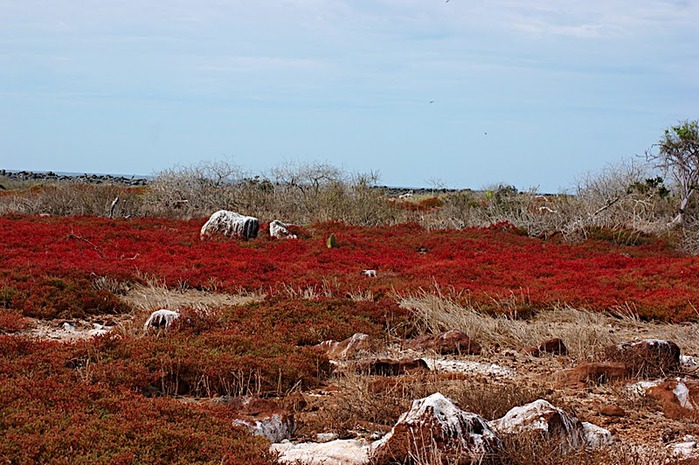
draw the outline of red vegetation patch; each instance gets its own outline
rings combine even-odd
[[[0,334],[7,333],[14,333],[26,329],[30,326],[30,321],[26,318],[22,316],[21,312],[8,310],[0,309]]]
[[[147,463],[185,463],[272,464],[265,441],[251,436],[243,429],[233,426],[231,412],[225,407],[193,405],[166,398],[146,398],[125,389],[110,389],[103,384],[89,382],[89,366],[80,371],[70,368],[71,347],[59,343],[30,341],[19,337],[0,336],[0,431],[0,456],[10,463],[107,463],[124,464]]]
[[[642,317],[680,321],[694,318],[699,292],[695,285],[699,259],[676,254],[652,238],[611,240],[602,233],[580,245],[558,244],[531,238],[507,223],[458,231],[428,231],[415,224],[366,228],[334,223],[315,224],[301,231],[297,240],[198,240],[203,219],[188,221],[146,218],[128,220],[87,217],[33,217],[13,214],[0,217],[0,333],[19,332],[28,325],[26,317],[53,318],[81,318],[94,314],[124,313],[131,310],[111,293],[94,285],[98,276],[120,282],[142,282],[147,275],[169,285],[235,292],[241,289],[267,292],[268,299],[241,307],[220,308],[205,312],[186,308],[170,330],[133,336],[126,331],[72,344],[29,340],[18,335],[0,337],[0,456],[16,463],[272,463],[263,442],[232,426],[232,413],[226,407],[183,404],[168,395],[209,396],[286,393],[296,388],[315,388],[328,377],[330,367],[326,354],[314,345],[326,340],[343,340],[360,331],[378,339],[388,330],[395,335],[409,327],[409,312],[396,306],[395,296],[438,286],[455,289],[466,301],[485,310],[524,313],[560,303],[596,310],[633,309]],[[624,374],[588,368],[572,380],[596,382]],[[375,269],[378,277],[369,279],[358,271]],[[326,239],[334,234],[336,246],[328,249]],[[313,299],[287,298],[307,294]]]
[[[311,237],[284,241],[252,240],[244,243],[236,240],[200,241],[198,235],[203,220],[184,221],[160,219],[113,220],[90,217],[39,218],[17,215],[0,216],[0,287],[20,292],[21,298],[11,300],[10,306],[31,315],[70,315],[78,311],[65,301],[87,300],[80,311],[123,312],[101,294],[91,291],[85,283],[94,275],[134,281],[144,274],[164,279],[171,287],[183,282],[203,289],[215,278],[219,289],[233,291],[241,288],[277,292],[283,286],[320,288],[329,284],[338,295],[369,290],[376,297],[431,288],[436,284],[465,292],[471,303],[498,311],[504,308],[521,312],[561,303],[596,310],[632,308],[642,317],[678,321],[694,318],[693,304],[699,303],[699,293],[692,279],[699,271],[699,258],[680,256],[656,240],[644,239],[641,246],[621,245],[605,240],[592,240],[576,245],[551,243],[523,236],[520,230],[503,223],[486,229],[427,231],[414,224],[366,228],[327,222],[307,228]],[[363,269],[376,269],[380,279],[368,280],[357,273]],[[336,236],[336,248],[328,249],[325,242],[330,233]],[[415,252],[422,246],[428,253]]]
[[[105,290],[97,290],[92,288],[92,282],[84,277],[72,277],[67,269],[65,275],[59,276],[17,271],[0,270],[0,305],[20,311],[27,316],[39,318],[83,318],[88,315],[111,314],[125,313],[129,311],[128,306],[111,293]]]
[[[444,201],[437,197],[430,197],[417,201],[417,202],[409,200],[394,200],[389,203],[396,206],[403,210],[414,212],[426,212],[440,207],[444,205]]]

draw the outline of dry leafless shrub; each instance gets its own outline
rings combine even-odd
[[[389,205],[381,191],[374,188],[379,176],[375,174],[349,174],[329,164],[288,164],[274,168],[268,174],[252,175],[227,162],[213,162],[184,167],[178,167],[160,172],[154,178],[143,202],[144,214],[168,216],[186,218],[207,216],[220,209],[234,210],[260,218],[264,221],[281,218],[286,222],[302,224],[332,220],[338,220],[361,225],[375,225],[396,222],[396,210]]]
[[[167,216],[185,218],[189,218],[193,216],[207,216],[217,210],[224,209],[234,209],[230,206],[232,201],[230,186],[242,181],[244,177],[242,170],[232,163],[216,161],[187,166],[178,166],[159,172],[150,183],[148,191],[144,197],[142,206],[144,214],[155,216]]]
[[[632,161],[625,161],[615,165],[611,165],[599,172],[586,174],[580,178],[574,195],[559,194],[545,195],[538,193],[536,189],[520,192],[514,186],[496,185],[479,192],[463,191],[444,195],[444,207],[421,218],[421,222],[430,228],[485,226],[500,222],[508,222],[526,231],[531,236],[544,236],[560,230],[567,240],[574,241],[585,239],[589,228],[607,228],[654,233],[665,231],[667,223],[673,214],[673,200],[670,192],[648,166]]]
[[[677,237],[677,242],[681,251],[691,255],[699,255],[699,215],[692,212],[685,214],[681,228],[676,229],[675,233]]]
[[[140,211],[140,204],[139,195],[136,190],[130,191],[120,186],[109,184],[94,185],[90,184],[73,184],[62,182],[47,184],[37,184],[14,190],[0,197],[0,214],[12,212],[36,215],[42,214],[55,215],[85,215],[108,216],[112,215],[122,217],[137,215]],[[112,203],[118,197],[119,201],[111,208]]]
[[[92,286],[94,290],[105,290],[114,294],[119,295],[126,295],[130,288],[130,286],[128,283],[120,281],[116,279],[105,276],[97,276],[93,274]]]
[[[448,228],[481,227],[500,222],[508,222],[526,231],[533,237],[549,231],[560,230],[564,223],[571,197],[566,195],[542,195],[534,189],[520,193],[514,186],[507,186],[499,185],[477,192],[467,190],[451,193],[444,195],[444,206],[429,215],[425,215],[421,222],[428,228]]]
[[[666,230],[668,219],[673,215],[673,203],[669,192],[662,183],[662,179],[656,177],[649,166],[632,161],[623,161],[615,165],[610,165],[598,173],[584,175],[579,181],[575,197],[577,206],[577,210],[562,230],[569,239],[585,238],[587,229],[592,227],[621,228],[651,233],[656,233]]]

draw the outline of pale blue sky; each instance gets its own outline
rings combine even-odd
[[[254,173],[291,161],[325,161],[352,171],[380,171],[384,184],[417,187],[439,178],[446,186],[478,188],[502,182],[524,189],[535,186],[546,193],[572,189],[578,176],[643,152],[659,138],[665,128],[679,120],[699,118],[699,2],[692,0],[592,0],[586,1],[516,0],[288,0],[263,2],[211,0],[0,0],[0,169],[149,174],[165,168],[207,160],[229,159]]]

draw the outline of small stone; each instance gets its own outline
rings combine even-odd
[[[451,330],[438,335],[427,334],[404,342],[404,348],[418,351],[433,350],[439,354],[444,355],[448,354],[461,355],[477,355],[481,353],[481,346],[461,331],[455,330]]]
[[[601,415],[613,417],[623,417],[627,414],[624,409],[616,405],[604,405],[598,410]]]

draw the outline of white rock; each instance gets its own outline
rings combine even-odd
[[[282,464],[321,465],[364,465],[369,463],[370,446],[366,441],[349,439],[351,440],[337,440],[321,443],[301,443],[295,444],[287,441],[280,443],[274,444],[270,447],[270,451],[279,453],[278,462]]]
[[[435,371],[462,373],[468,373],[490,375],[497,377],[507,378],[511,378],[515,377],[515,371],[498,365],[465,360],[458,360],[442,358],[423,358],[430,370]]]
[[[565,439],[571,447],[576,448],[583,446],[593,448],[608,444],[612,441],[612,435],[608,430],[589,423],[579,421],[562,410],[554,406],[545,400],[540,399],[531,403],[511,409],[501,418],[488,423],[498,433],[514,434],[531,431],[541,431],[545,433],[551,433],[550,428],[554,425],[561,428]]]
[[[497,432],[510,433],[508,434],[536,430],[540,430],[544,432],[549,432],[549,423],[548,418],[552,413],[560,416],[564,430],[571,433],[575,428],[576,420],[560,409],[543,399],[539,399],[535,401],[525,405],[513,408],[509,411],[501,418],[490,422],[490,424]]]
[[[93,323],[93,329],[88,331],[89,336],[94,337],[103,335],[109,332],[112,328],[113,327],[102,325],[97,323]]]
[[[144,324],[144,332],[151,328],[167,328],[179,317],[179,313],[177,312],[165,309],[159,309],[161,310],[154,311],[149,317]]]
[[[258,420],[250,421],[239,419],[234,420],[232,424],[246,427],[253,435],[264,437],[273,442],[279,442],[290,437],[293,433],[294,426],[292,421],[279,414],[273,414],[266,418]]]
[[[663,380],[659,379],[650,381],[646,380],[640,381],[639,382],[627,385],[625,389],[626,389],[628,393],[634,396],[641,397],[645,396],[647,389],[657,386],[663,382]]]
[[[613,441],[611,431],[588,422],[581,422],[583,439],[588,448],[595,449],[612,443]]]
[[[686,385],[683,381],[678,379],[676,386],[673,390],[673,393],[678,400],[681,406],[688,409],[693,409],[693,404],[690,399],[689,394],[689,390]]]
[[[69,333],[75,332],[76,329],[75,326],[70,323],[66,322],[65,321],[62,325],[62,329],[67,332],[71,332]]]
[[[688,435],[683,438],[682,442],[671,444],[666,447],[670,450],[671,455],[676,458],[685,459],[695,458],[699,457],[699,449],[696,437]]]
[[[419,447],[420,443],[427,444],[434,440],[453,450],[461,450],[471,455],[473,459],[479,459],[499,448],[502,444],[486,421],[476,414],[464,411],[459,408],[449,399],[445,397],[440,393],[435,393],[425,398],[414,400],[410,410],[402,414],[396,424],[388,434],[372,444],[372,455],[392,455],[392,444],[396,442],[399,451],[407,441]],[[406,430],[409,434],[420,438],[419,442],[414,437],[405,438]]]
[[[368,277],[377,277],[377,273],[376,270],[372,269],[366,269],[361,271],[360,270],[360,274],[364,275]]]
[[[291,233],[288,229],[288,225],[283,223],[278,220],[273,220],[269,225],[269,232],[271,237],[281,239],[297,239],[297,236]]]
[[[235,212],[224,210],[220,210],[211,215],[208,221],[201,227],[200,237],[202,240],[206,237],[214,233],[219,233],[231,237],[238,237],[244,239],[248,239],[256,237],[259,229],[259,221],[257,218],[241,215]]]
[[[699,368],[699,361],[696,357],[684,355],[680,355],[680,363],[682,368],[687,369],[694,369]]]

